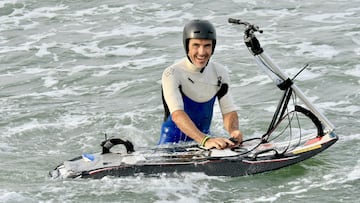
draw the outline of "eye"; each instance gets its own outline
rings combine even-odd
[[[195,48],[201,47],[200,46],[200,44],[196,43],[191,44],[191,46]]]

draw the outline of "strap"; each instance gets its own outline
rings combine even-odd
[[[114,139],[108,139],[104,141],[101,143],[102,149],[102,154],[110,153],[110,149],[114,146],[119,144],[123,144],[126,148],[128,154],[134,152],[134,147],[132,143],[131,142],[127,140],[125,141],[121,139],[117,138],[112,138]]]
[[[164,97],[163,87],[161,85],[162,104],[163,102],[164,112],[164,117],[163,121],[165,122],[168,118],[170,116],[170,112],[167,104]]]
[[[298,105],[295,105],[295,111],[303,113],[303,114],[309,118],[310,118],[317,128],[318,132],[318,136],[320,137],[324,136],[324,132],[323,128],[324,129],[322,124],[320,120],[310,111],[306,109],[305,108]]]
[[[289,78],[285,80],[281,83],[277,85],[279,89],[284,90],[285,90],[291,87],[292,84],[293,86],[293,81]]]

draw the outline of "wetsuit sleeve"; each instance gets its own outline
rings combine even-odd
[[[220,98],[219,99],[219,103],[222,114],[226,114],[233,111],[237,111],[238,109],[233,100],[230,89],[230,78],[228,73],[226,69],[225,68],[221,68],[219,72],[222,78],[222,83],[227,84],[228,86],[227,90],[224,95]]]
[[[170,113],[172,113],[177,110],[183,110],[184,108],[183,102],[180,90],[180,81],[178,77],[180,76],[173,67],[169,67],[164,70],[164,71],[162,75],[162,85],[163,89],[164,99],[169,109]]]

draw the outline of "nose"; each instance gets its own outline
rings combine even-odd
[[[198,50],[198,53],[201,55],[205,54],[206,50],[205,52],[205,46],[200,46]]]

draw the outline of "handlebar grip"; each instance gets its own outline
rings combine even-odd
[[[239,24],[243,24],[243,23],[240,19],[236,19],[230,18],[228,20],[229,23]]]

